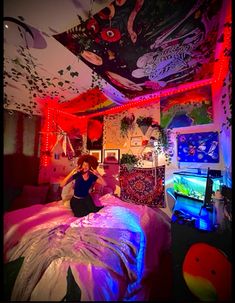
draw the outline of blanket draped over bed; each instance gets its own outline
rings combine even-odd
[[[61,301],[66,295],[68,288],[68,273],[71,272],[77,285],[81,292],[81,301],[125,301],[148,300],[150,290],[146,282],[149,276],[158,269],[161,254],[169,249],[170,239],[170,224],[161,213],[146,206],[136,205],[124,202],[110,193],[100,198],[100,201],[105,207],[97,213],[92,213],[82,218],[74,217],[69,207],[64,206],[61,202],[53,202],[46,205],[36,205],[4,214],[4,257],[6,263],[24,256],[23,263],[16,278],[11,295],[11,300],[20,301]]]

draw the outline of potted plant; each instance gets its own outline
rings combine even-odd
[[[133,127],[133,123],[135,119],[135,118],[134,114],[132,114],[128,116],[124,116],[121,120],[120,128],[121,134],[123,137],[127,136],[127,134],[128,130],[132,128]]]
[[[159,154],[163,153],[165,156],[166,162],[168,166],[171,162],[171,161],[173,154],[173,144],[171,141],[171,129],[166,129],[162,127],[157,123],[156,123],[151,126],[155,129],[155,136],[150,137],[150,139],[149,141],[153,143],[154,148],[158,154]]]
[[[129,170],[133,169],[134,166],[137,165],[139,160],[137,156],[133,154],[124,153],[124,155],[123,153],[120,161],[120,164],[123,165]]]
[[[150,125],[151,127],[153,120],[153,118],[149,116],[150,117],[147,117],[139,116],[136,121],[137,124],[139,128],[140,128],[144,135],[145,135],[145,134],[147,131]]]

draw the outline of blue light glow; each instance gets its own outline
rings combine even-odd
[[[191,219],[195,219],[195,227],[201,230],[210,231],[213,229],[214,219],[214,212],[212,212],[204,207],[202,209],[203,203],[200,203],[202,202],[192,200],[192,199],[182,197],[178,197],[178,198],[175,205],[174,211],[178,210],[184,213],[187,217],[191,217]],[[176,220],[175,216],[173,219]]]

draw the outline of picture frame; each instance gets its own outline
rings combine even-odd
[[[96,149],[92,150],[89,150],[89,154],[95,156],[97,159],[99,164],[100,163],[102,162],[102,150]]]
[[[120,149],[104,149],[104,161],[102,161],[106,164],[119,164],[120,158]]]
[[[142,136],[133,136],[135,137],[131,137],[130,142],[130,146],[133,147],[138,147],[142,146]]]

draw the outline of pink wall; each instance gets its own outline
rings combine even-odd
[[[4,208],[8,209],[13,199],[21,193],[23,185],[28,184],[32,185],[37,184],[37,181],[39,169],[39,143],[40,117],[36,116],[30,118],[26,115],[20,112],[14,112],[10,114],[8,111],[4,111]]]

